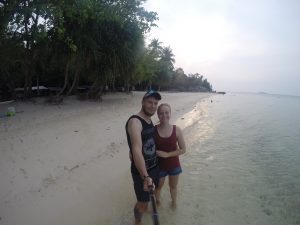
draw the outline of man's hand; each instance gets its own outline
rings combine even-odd
[[[144,191],[149,191],[150,190],[149,187],[153,187],[153,190],[155,190],[155,183],[154,185],[153,181],[151,177],[146,177],[144,180]]]
[[[169,157],[169,153],[164,151],[156,151],[157,156],[161,157],[162,158],[168,158]]]

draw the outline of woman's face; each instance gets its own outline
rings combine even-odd
[[[160,107],[159,108],[157,112],[158,116],[158,117],[161,123],[168,122],[169,122],[171,115],[171,110],[169,106],[165,105],[164,105]]]

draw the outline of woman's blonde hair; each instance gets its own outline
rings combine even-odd
[[[161,107],[166,106],[170,109],[170,113],[171,111],[171,106],[167,103],[163,103],[159,105],[157,109],[157,112],[159,112],[161,108]]]

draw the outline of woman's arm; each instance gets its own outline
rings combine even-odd
[[[168,152],[157,150],[157,155],[160,157],[165,158],[172,157],[184,154],[186,151],[186,147],[184,139],[182,132],[180,128],[176,126],[176,134],[178,149],[177,149],[174,151]]]

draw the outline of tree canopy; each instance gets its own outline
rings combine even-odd
[[[157,12],[147,11],[143,6],[146,0],[0,0],[0,99],[16,98],[16,88],[23,87],[24,97],[28,98],[32,96],[32,86],[38,87],[42,85],[56,88],[56,95],[70,95],[78,92],[78,88],[83,85],[88,87],[87,98],[99,98],[107,85],[112,89],[121,86],[128,90],[131,85],[141,89],[153,87],[160,89],[174,89],[186,91],[211,91],[212,87],[203,76],[196,74],[187,75],[174,69],[175,57],[170,46],[164,47],[158,39],[153,39],[149,45],[145,45],[145,34],[151,30],[158,18]]]

